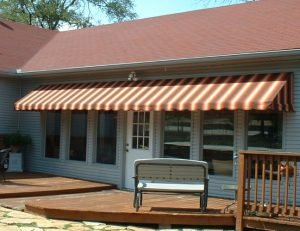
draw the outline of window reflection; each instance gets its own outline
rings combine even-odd
[[[233,154],[234,132],[234,116],[233,112],[229,111],[208,111],[204,113],[203,136],[203,142],[204,146],[203,153],[203,159],[208,162],[209,166],[209,173],[213,175],[217,175],[232,176],[233,168]]]
[[[59,158],[60,140],[61,117],[61,115],[60,111],[48,111],[47,113],[46,130],[46,134],[45,151],[45,155],[46,157],[55,158]]]
[[[165,112],[164,135],[164,157],[169,157],[189,159],[190,157],[190,146],[191,140],[190,142],[191,132],[191,112],[187,111],[172,111],[170,112]]]
[[[96,162],[100,163],[109,164],[116,164],[116,147],[117,125],[117,112],[113,111],[99,111],[98,116],[98,125],[97,146],[97,151]]]
[[[87,120],[87,112],[85,111],[73,111],[71,117],[71,127],[70,140],[69,159],[72,160],[85,161],[86,159],[86,148]]]
[[[283,120],[282,113],[276,113],[254,112],[248,112],[248,146],[252,149],[282,149],[282,124]]]

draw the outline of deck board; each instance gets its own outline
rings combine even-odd
[[[222,227],[235,225],[235,205],[225,215],[223,212],[225,207],[233,202],[232,200],[208,197],[208,208],[206,213],[202,213],[199,208],[199,196],[184,194],[169,194],[165,195],[157,194],[146,194],[139,212],[136,212],[132,205],[133,201],[133,193],[127,191],[115,190],[113,185],[69,178],[45,174],[27,173],[7,173],[7,181],[0,183],[0,204],[4,206],[13,207],[19,209],[23,209],[25,203],[27,212],[35,213],[49,218],[53,218],[73,220],[81,220],[99,221],[111,223],[144,224],[173,225],[186,225],[207,226]],[[293,220],[264,218],[258,217],[244,217],[245,225],[250,228],[275,227],[287,228],[287,230],[299,230],[299,219]]]
[[[135,223],[169,225],[184,225],[227,226],[234,226],[235,219],[233,214],[224,214],[223,209],[232,202],[230,200],[215,198],[209,198],[208,205],[208,209],[206,213],[201,212],[199,208],[199,196],[183,194],[147,194],[144,196],[143,205],[137,213],[132,205],[133,201],[133,192],[114,190],[108,190],[84,196],[84,193],[81,198],[51,198],[28,201],[25,203],[26,211],[38,214],[50,218],[62,219],[83,220],[124,223]]]
[[[6,198],[27,197],[35,196],[52,195],[74,193],[90,192],[102,190],[115,188],[115,185],[101,183],[82,180],[51,175],[47,174],[37,173],[6,173],[6,181],[0,181],[0,199]]]

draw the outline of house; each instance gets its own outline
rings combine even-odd
[[[138,158],[167,157],[187,158],[208,161],[210,169],[210,187],[209,192],[211,196],[230,196],[219,188],[224,183],[236,183],[238,151],[244,149],[300,151],[300,52],[300,0],[263,0],[242,4],[138,20],[65,32],[51,31],[4,20],[0,20],[0,134],[18,131],[32,135],[33,145],[26,155],[25,165],[27,170],[113,183],[121,187],[132,188],[133,161]]]

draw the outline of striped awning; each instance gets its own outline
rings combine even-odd
[[[127,110],[142,110],[146,111],[153,110],[157,111],[164,110],[223,110],[221,109],[235,110],[239,109],[246,110],[264,110],[293,111],[293,94],[292,77],[291,73],[278,73],[276,74],[264,74],[218,77],[193,78],[177,79],[153,80],[84,83],[62,84],[47,85],[41,86],[18,101],[15,105],[16,110]]]

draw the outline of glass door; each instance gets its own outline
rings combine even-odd
[[[129,111],[128,114],[127,127],[128,125],[127,134],[126,154],[125,173],[125,187],[130,189],[134,188],[134,182],[133,178],[134,172],[134,161],[137,159],[145,159],[153,157],[152,152],[152,142],[153,112],[142,112],[144,111],[137,112]]]

